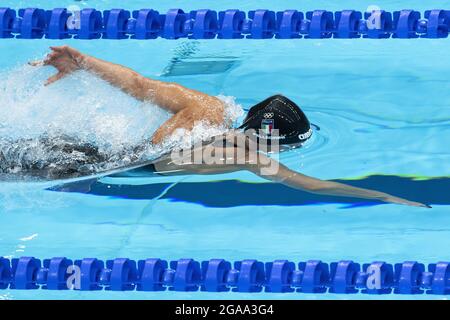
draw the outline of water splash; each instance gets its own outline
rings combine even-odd
[[[0,105],[0,172],[5,174],[38,176],[53,179],[57,177],[72,177],[91,174],[146,160],[153,159],[166,152],[180,141],[177,134],[160,146],[153,146],[148,142],[155,130],[172,115],[152,104],[138,101],[103,81],[85,72],[78,72],[50,86],[43,86],[44,81],[53,70],[47,67],[36,68],[29,66],[21,66],[0,75]],[[211,128],[200,123],[193,131],[197,136],[210,136],[226,130],[225,126],[218,128]],[[242,109],[230,98],[222,97],[227,106],[227,118],[234,120]],[[188,137],[191,132],[183,132],[183,136]]]

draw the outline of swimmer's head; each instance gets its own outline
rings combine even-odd
[[[254,129],[259,138],[270,140],[277,139],[280,145],[297,145],[303,143],[311,137],[312,131],[309,121],[298,105],[283,95],[274,95],[257,104],[250,109],[243,123],[240,128],[246,130]],[[272,132],[277,132],[276,136],[272,136]]]

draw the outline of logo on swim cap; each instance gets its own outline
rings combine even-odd
[[[311,127],[306,133],[300,134],[298,136],[300,140],[305,140],[311,137],[312,133],[313,133]]]
[[[261,123],[261,130],[266,136],[270,136],[271,135],[274,128],[274,119],[270,119],[266,118],[267,119],[263,119]],[[264,116],[265,117],[266,113]]]
[[[264,113],[264,117],[265,119],[269,119],[274,117],[274,113],[272,112],[266,112],[268,113]]]

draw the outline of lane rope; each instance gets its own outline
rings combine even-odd
[[[57,8],[50,10],[35,8],[28,8],[15,10],[10,8],[0,8],[0,38],[37,39],[64,39],[68,38],[83,39],[154,39],[158,38],[173,39],[185,38],[194,39],[240,39],[244,38],[257,39],[289,39],[310,38],[314,39],[335,38],[369,38],[373,39],[396,38],[448,38],[450,23],[450,11],[442,9],[427,10],[422,13],[415,10],[407,9],[391,12],[378,9],[367,12],[352,10],[345,10],[333,12],[325,10],[317,10],[305,12],[294,10],[275,11],[264,9],[252,10],[247,12],[236,9],[221,11],[202,9],[185,12],[181,9],[172,9],[163,14],[153,9],[144,9],[132,11],[121,9],[115,9],[100,11],[92,8],[88,8],[72,11],[65,8]]]
[[[252,259],[248,259],[232,263],[223,259],[213,259],[201,262],[189,258],[170,261],[154,258],[136,261],[126,258],[120,258],[105,261],[94,258],[72,260],[62,257],[41,260],[33,257],[22,257],[12,259],[0,258],[0,289],[22,289],[74,290],[153,291],[175,291],[242,292],[285,292],[351,294],[355,293],[372,294],[425,294],[446,295],[450,294],[450,262],[431,263],[426,268],[424,264],[414,261],[406,261],[401,263],[391,264],[381,261],[363,264],[345,260],[328,264],[319,260],[311,260],[297,263],[287,260],[277,260],[265,263]]]

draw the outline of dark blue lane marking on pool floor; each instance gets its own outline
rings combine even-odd
[[[218,207],[223,208],[230,207],[256,205],[299,206],[324,203],[337,203],[348,204],[345,208],[377,205],[383,202],[362,200],[357,198],[352,198],[318,195],[297,190],[275,183],[249,183],[236,180],[222,180],[224,181],[178,183],[160,198],[175,201],[194,203],[203,205],[207,207]],[[445,205],[450,204],[450,177],[435,177],[424,180],[413,180],[413,178],[388,175],[373,175],[356,180],[332,180],[354,186],[382,191],[411,200],[433,205],[434,204]],[[86,180],[87,181],[69,183],[50,188],[50,191],[83,193],[92,195],[116,197],[118,198],[150,200],[160,195],[171,183],[158,183],[145,185],[105,184],[100,182],[96,179]]]

